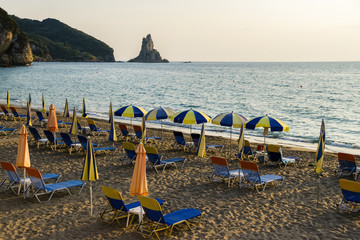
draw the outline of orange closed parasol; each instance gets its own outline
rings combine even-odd
[[[51,103],[49,110],[49,115],[46,129],[53,133],[55,141],[54,140],[55,149],[56,151],[56,138],[55,133],[59,131],[58,129],[57,116],[56,118],[55,106],[52,104]]]
[[[26,170],[25,168],[31,166],[30,159],[28,143],[27,138],[27,131],[25,126],[22,126],[19,133],[18,148],[16,163],[16,167],[20,168],[24,168],[24,192],[25,192],[26,184],[25,185],[26,174]],[[21,184],[19,184],[19,192],[20,190]]]
[[[139,195],[147,196],[148,194],[147,182],[146,171],[146,152],[144,147],[142,143],[140,143],[136,150],[137,155],[134,169],[131,183],[130,188],[130,196]]]

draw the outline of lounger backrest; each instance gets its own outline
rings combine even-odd
[[[124,136],[128,136],[129,133],[128,128],[125,124],[119,124],[119,127],[121,131]]]
[[[142,137],[142,130],[141,126],[134,125],[133,128],[137,138],[141,139]]]
[[[8,176],[11,182],[19,183],[20,181],[20,179],[16,171],[16,170],[15,166],[11,163],[7,162],[0,162],[1,165],[3,169],[4,169]]]
[[[200,139],[200,134],[192,133],[191,136],[194,143],[195,147],[198,147]]]
[[[109,187],[103,186],[102,185],[102,190],[107,199],[108,199],[109,203],[114,209],[127,212],[128,208],[127,210],[125,203],[124,205],[123,199],[121,193],[117,190]]]
[[[158,154],[158,150],[154,147],[150,146],[144,146],[145,148],[146,154],[148,158],[149,161],[151,162],[155,165],[160,164],[161,158],[162,157]]]
[[[32,168],[26,168],[26,171],[28,175],[29,176],[32,183],[36,189],[41,189],[45,191],[46,191],[45,184],[43,180],[42,176],[39,170]]]
[[[181,145],[185,145],[186,143],[185,139],[182,132],[174,131],[173,132],[173,133],[177,143]]]
[[[1,106],[2,111],[7,115],[9,114],[9,113],[6,108],[5,106]]]
[[[87,148],[87,138],[84,136],[78,135],[78,138],[84,150],[88,149]]]
[[[344,198],[348,201],[360,203],[360,183],[358,182],[348,180],[344,179],[340,179],[339,181],[340,185]]]
[[[60,133],[60,135],[65,143],[66,143],[66,145],[70,147],[73,143],[69,135],[70,134],[64,133]]]
[[[39,121],[43,121],[44,119],[44,118],[41,111],[36,111],[37,116],[39,120]]]
[[[348,171],[356,170],[351,168],[356,168],[356,164],[355,155],[352,154],[342,153],[339,152],[338,154],[338,158],[339,164],[341,169],[350,170]]]
[[[268,156],[270,161],[275,162],[280,161],[282,157],[281,155],[280,146],[276,145],[267,145],[267,150]]]
[[[151,220],[155,222],[165,223],[164,221],[161,207],[158,201],[155,199],[148,197],[139,195],[137,196],[141,205],[145,211],[147,215],[150,219]]]
[[[250,147],[250,142],[247,140],[244,141],[244,146]]]
[[[258,182],[260,183],[261,181],[258,167],[256,163],[247,161],[240,161],[241,168],[243,172],[245,179],[247,179],[249,181]]]
[[[41,137],[37,129],[32,127],[29,127],[29,130],[30,132],[36,140],[42,139],[41,138]]]
[[[256,150],[259,151],[264,151],[265,149],[264,145],[258,145]]]
[[[87,119],[87,121],[91,131],[96,131],[97,129],[96,125],[94,120],[90,119]]]
[[[10,107],[11,110],[15,117],[18,117],[19,115],[17,112],[16,108],[14,107]]]
[[[224,176],[227,177],[228,177],[230,173],[229,172],[228,164],[226,159],[221,157],[211,156],[211,161],[215,169],[216,173],[220,174],[221,173],[223,175],[225,173],[229,174]]]
[[[122,145],[127,155],[130,159],[132,159],[136,158],[136,149],[134,144],[129,142],[122,142]]]
[[[45,130],[43,131],[48,140],[52,143],[54,143],[55,139],[54,138],[53,132],[52,134],[49,130]]]

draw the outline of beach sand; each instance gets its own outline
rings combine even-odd
[[[302,157],[301,167],[288,166],[285,170],[275,166],[258,165],[262,174],[274,174],[286,177],[283,187],[268,186],[264,192],[259,194],[254,189],[240,188],[236,185],[229,188],[225,183],[209,182],[208,177],[214,169],[209,159],[211,155],[226,157],[232,170],[239,168],[239,161],[234,157],[237,149],[235,140],[233,144],[233,152],[230,156],[224,151],[208,151],[206,158],[197,157],[194,150],[186,151],[176,146],[172,132],[164,131],[163,141],[155,145],[164,158],[179,157],[188,158],[184,168],[170,167],[163,172],[156,173],[151,167],[147,171],[149,195],[167,201],[163,208],[165,213],[191,207],[201,210],[203,217],[200,226],[194,224],[192,230],[173,230],[172,239],[334,239],[338,238],[359,239],[360,229],[360,219],[358,213],[337,212],[336,205],[341,199],[338,177],[333,174],[338,164],[336,154],[325,153],[324,172],[321,179],[319,204],[317,207],[317,175],[313,172],[314,152],[302,149],[293,149],[283,146],[284,155]],[[101,190],[102,185],[114,188],[121,192],[127,204],[138,199],[129,195],[129,189],[133,169],[133,165],[122,165],[120,161],[124,154],[120,141],[115,143],[116,149],[115,154],[96,154],[99,179],[93,182],[94,215],[90,216],[89,183],[80,195],[70,196],[66,193],[56,193],[50,202],[38,203],[35,198],[24,198],[2,188],[0,192],[0,239],[143,239],[142,235],[136,232],[134,226],[124,230],[124,220],[121,227],[116,223],[108,224],[100,220],[99,214],[108,204]],[[66,149],[54,151],[47,147],[38,149],[32,140],[30,146],[31,165],[44,173],[58,173],[62,175],[60,181],[75,179],[80,180],[85,154],[69,155]],[[10,137],[0,136],[1,161],[9,161],[15,165],[17,150],[17,141],[18,137],[17,133]],[[0,120],[0,126],[20,128],[26,121],[18,121]],[[113,146],[107,139],[107,134],[91,138],[101,146]],[[225,139],[213,137],[206,137],[206,144],[223,144]],[[161,136],[160,130],[148,129],[148,136]],[[109,130],[109,123],[97,120],[97,126]],[[5,172],[0,169],[0,179],[5,178]],[[85,119],[81,119],[81,126],[87,126]],[[35,122],[34,126],[42,132],[42,128]],[[162,231],[160,235],[162,239],[168,238]],[[69,126],[59,131],[69,131]],[[117,125],[116,132],[121,133]],[[21,176],[23,170],[17,170]],[[23,114],[25,109],[18,109]],[[184,135],[189,140],[189,135]],[[62,119],[58,114],[58,119]]]

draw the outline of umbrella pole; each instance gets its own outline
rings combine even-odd
[[[24,188],[24,193],[23,191],[24,198],[25,200],[25,196],[26,184],[26,169],[25,168],[23,169],[24,173],[24,178],[23,182]]]
[[[54,148],[56,152],[56,141],[57,143],[56,138],[56,132],[54,132]]]
[[[92,181],[90,181],[90,199],[91,209],[90,214],[92,217],[93,213],[93,209],[92,196]]]
[[[231,155],[231,146],[232,132],[232,127],[230,127],[230,133],[229,146],[229,155]]]
[[[317,185],[317,207],[319,207],[320,192],[320,174],[318,174]]]
[[[163,123],[161,118],[161,137],[163,137]]]

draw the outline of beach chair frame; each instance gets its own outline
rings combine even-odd
[[[6,120],[10,119],[8,120],[12,120],[16,121],[16,120],[13,114],[9,112],[5,106],[0,106],[4,114],[4,119]]]
[[[133,125],[133,130],[134,128],[135,135],[138,139],[139,140],[141,141],[142,137],[142,127],[137,125]],[[156,140],[160,141],[163,139],[160,137],[146,137],[146,141],[152,140]]]
[[[180,224],[185,223],[190,230],[192,230],[189,220],[199,217],[199,221],[198,221],[197,225],[200,225],[202,218],[202,214],[199,210],[192,208],[187,209],[183,209],[163,215],[161,206],[157,200],[149,197],[138,195],[138,198],[140,202],[142,207],[146,213],[147,218],[149,221],[145,223],[144,219],[140,222],[136,230],[141,234],[151,237],[153,234],[160,240],[158,232],[163,231],[169,230],[168,237],[171,237],[174,227]],[[177,221],[172,222],[166,220],[170,216],[180,216]],[[139,232],[140,226],[146,226],[147,224],[148,227],[146,231],[143,227],[142,231]]]
[[[87,118],[86,120],[87,120],[90,130],[92,135],[95,135],[96,132],[98,136],[102,134],[102,133],[106,133],[105,134],[110,132],[110,130],[103,130],[99,127],[97,127],[95,121],[92,119]]]
[[[42,143],[42,145],[45,145],[49,143],[48,139],[46,138],[41,138],[40,134],[38,130],[36,128],[32,127],[29,126],[28,128],[31,134],[32,137],[32,139],[33,137],[36,142],[38,150],[40,146],[40,143]]]
[[[175,138],[175,140],[178,146],[184,147],[183,148],[185,152],[186,148],[190,149],[190,148],[194,146],[194,142],[186,142],[185,138],[182,132],[178,131],[173,131],[173,134]]]
[[[191,133],[192,140],[195,147],[197,149],[199,145],[200,141],[200,139],[201,135],[197,133]],[[206,145],[205,147],[206,151],[210,149],[219,149],[220,153],[223,149],[224,145]]]
[[[125,160],[127,159],[130,161],[126,164],[132,163],[136,160],[136,156],[137,156],[136,152],[136,148],[134,144],[130,142],[125,141],[123,142],[122,143],[123,148],[125,152],[125,153],[124,157],[121,160],[123,165],[125,164]]]
[[[268,183],[271,183],[275,185],[278,183],[280,187],[281,186],[283,185],[285,178],[281,176],[275,175],[264,175],[262,176],[260,175],[258,167],[256,163],[248,161],[240,161],[240,165],[244,175],[243,181],[240,181],[239,186],[239,188],[245,187],[248,188],[255,188],[258,193],[260,193],[264,191]]]
[[[32,196],[36,198],[39,203],[44,202],[39,199],[39,196],[43,195],[50,194],[49,198],[44,201],[50,201],[55,193],[59,191],[63,191],[65,190],[72,196],[80,194],[85,185],[85,182],[77,180],[71,180],[64,182],[59,182],[52,184],[45,184],[43,177],[39,170],[32,168],[26,168],[26,171],[28,175],[35,190]],[[80,189],[78,193],[74,194],[73,195],[69,189],[74,187],[80,187]]]
[[[266,146],[268,164],[277,166],[277,165],[281,168],[286,168],[288,164],[292,164],[296,167],[300,166],[301,158],[290,156],[284,157],[282,151],[281,147],[278,145],[267,145],[267,148]]]
[[[335,171],[335,173],[338,177],[347,176],[353,175],[354,179],[357,180],[359,175],[360,169],[356,164],[356,160],[355,155],[346,153],[343,153],[339,152],[338,155],[339,166]]]
[[[115,155],[116,148],[114,147],[96,147],[97,145],[96,143],[92,143],[93,147],[93,150],[95,154],[102,153],[108,154],[111,150]],[[87,145],[87,137],[80,135],[78,135],[78,138],[81,144],[83,152],[86,153]]]
[[[229,187],[233,185],[236,181],[242,181],[243,175],[241,169],[229,170],[229,168],[228,163],[226,159],[222,157],[211,156],[210,159],[213,165],[214,169],[214,170],[209,177],[210,182],[219,182],[219,181],[223,182],[227,182],[228,186]]]
[[[67,151],[68,150],[70,155],[71,155],[73,150],[76,151],[81,149],[82,147],[81,143],[79,142],[73,142],[69,134],[67,133],[60,133],[60,135],[67,147]]]
[[[127,125],[120,123],[119,124],[119,128],[121,132],[123,139],[125,139],[125,141],[129,141],[127,140],[132,139],[136,136],[134,134],[130,134],[129,130],[127,126]]]

